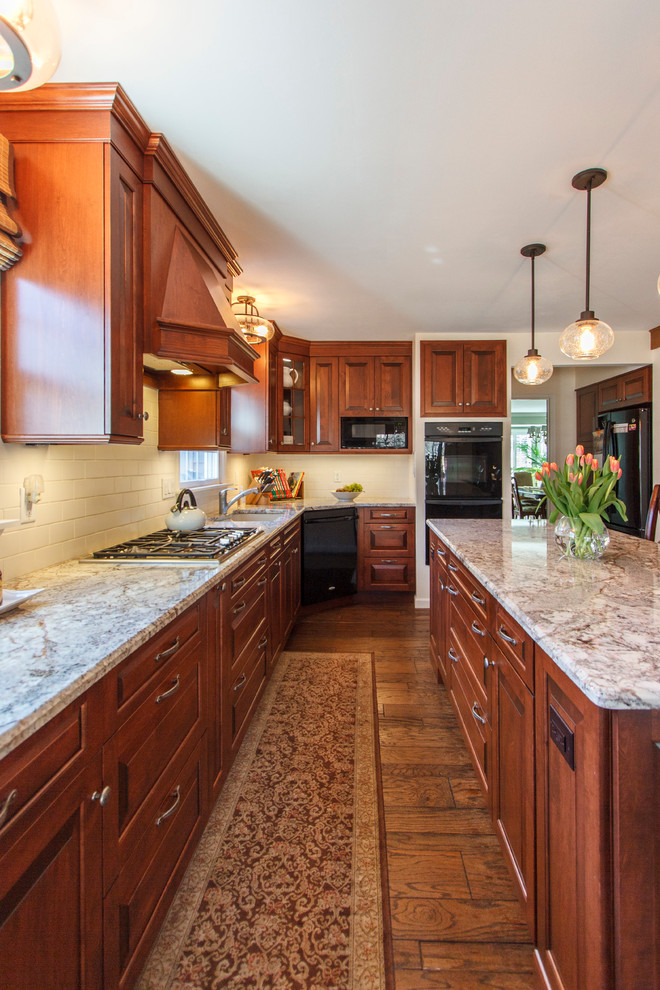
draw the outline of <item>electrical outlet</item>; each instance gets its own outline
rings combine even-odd
[[[339,471],[335,471],[334,474],[334,481],[338,483],[339,482],[341,481],[341,474]]]
[[[161,479],[162,497],[164,499],[174,497],[176,494],[176,488],[175,479],[171,477],[164,477]]]
[[[19,493],[20,521],[22,525],[35,522],[35,509],[33,504],[26,499],[26,489],[23,487],[19,487]]]

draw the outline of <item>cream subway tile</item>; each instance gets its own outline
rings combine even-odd
[[[98,515],[120,509],[124,506],[122,495],[115,493],[96,496],[85,500],[85,514],[88,516]]]
[[[63,521],[70,519],[81,518],[85,516],[85,508],[86,500],[81,498],[77,498],[61,503],[61,517]]]
[[[36,526],[48,525],[60,522],[62,518],[62,502],[41,501],[34,506],[32,512],[34,516]]]
[[[3,582],[10,581],[38,568],[40,566],[38,562],[38,555],[33,551],[22,553],[4,559],[2,570],[3,570]]]
[[[73,540],[75,536],[75,524],[72,520],[51,525],[48,532],[49,544],[62,543],[66,541]]]
[[[95,496],[102,496],[115,491],[114,484],[114,479],[97,478],[74,482],[72,494],[74,498],[89,498]]]
[[[87,462],[85,470],[86,477],[89,479],[98,478],[114,478],[117,473],[117,468],[114,460],[109,461],[99,460]]]
[[[140,491],[146,489],[148,485],[147,479],[140,475],[136,475],[131,478],[131,489],[134,491]]]

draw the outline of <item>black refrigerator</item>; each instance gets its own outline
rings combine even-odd
[[[625,504],[628,521],[624,522],[615,509],[609,509],[608,528],[643,538],[652,487],[652,431],[650,406],[640,406],[627,409],[608,412],[598,417],[598,431],[594,434],[595,444],[594,453],[601,456],[603,463],[611,454],[619,460],[623,473],[615,488],[616,494]]]

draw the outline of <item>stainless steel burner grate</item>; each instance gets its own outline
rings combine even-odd
[[[233,552],[256,535],[259,530],[252,528],[242,529],[210,527],[196,531],[181,533],[168,530],[162,530],[94,552],[87,560],[94,561],[147,563],[156,562],[217,562]]]

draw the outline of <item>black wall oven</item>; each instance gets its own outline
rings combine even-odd
[[[501,422],[443,422],[426,422],[425,429],[425,493],[426,519],[455,518],[502,518],[502,447],[503,431]],[[428,533],[427,529],[427,563],[428,559]]]

